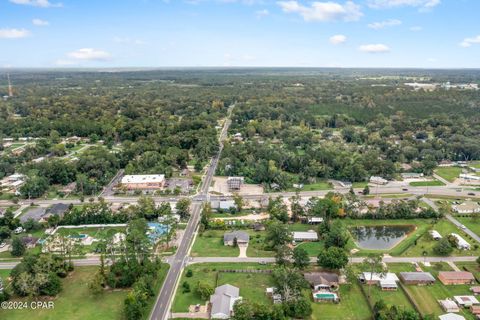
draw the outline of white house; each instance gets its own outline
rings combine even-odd
[[[377,176],[371,176],[369,181],[373,184],[384,185],[388,183],[388,180],[385,179],[381,177]]]
[[[471,201],[466,201],[462,203],[457,205],[452,205],[452,210],[458,213],[463,214],[479,213],[480,211],[480,206],[477,202]]]
[[[473,305],[478,305],[479,303],[475,296],[454,296],[454,298],[458,305],[465,307],[469,307]]]
[[[435,240],[439,240],[442,239],[442,238],[441,234],[437,231],[435,230],[431,230],[430,233],[431,237]]]
[[[228,319],[232,316],[233,308],[235,302],[242,299],[239,295],[239,288],[228,284],[226,284],[216,288],[214,294],[210,297],[211,311],[211,319]]]
[[[292,233],[293,239],[295,242],[310,241],[318,241],[318,236],[317,232],[313,231],[314,230],[310,230],[306,232],[301,232],[297,231]]]
[[[459,235],[455,233],[451,233],[451,236],[455,237],[457,240],[457,248],[461,250],[470,250],[471,247],[470,244]]]

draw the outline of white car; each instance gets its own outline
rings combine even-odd
[[[0,248],[4,248],[6,245],[6,243],[4,242],[2,243],[0,243]]]
[[[14,231],[15,234],[19,234],[23,232],[24,231],[23,227],[17,227]]]
[[[466,229],[466,226],[464,225],[460,225],[461,230],[462,229]]]

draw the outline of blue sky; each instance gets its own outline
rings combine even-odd
[[[317,67],[410,67],[433,68],[480,68],[480,0],[372,0],[332,1],[276,0],[78,0],[0,0],[0,67],[157,67],[180,66],[286,66]]]

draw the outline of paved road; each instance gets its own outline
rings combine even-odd
[[[103,190],[100,194],[101,197],[110,197],[114,195],[114,191],[113,188],[120,183],[120,181],[122,178],[124,174],[124,169],[120,169],[114,177],[110,182]]]
[[[436,187],[428,187],[428,195],[433,195],[454,197],[463,198],[473,198],[480,199],[480,196],[473,196],[469,195],[472,191],[467,188],[457,187],[440,186]],[[383,195],[394,194],[403,194],[424,196],[427,192],[427,187],[407,187],[407,191],[402,190],[405,188],[397,185],[375,187],[375,194]],[[156,203],[166,202],[176,200],[183,198],[191,198],[193,202],[205,202],[208,196],[212,200],[217,200],[225,198],[232,198],[232,196],[209,195],[205,193],[200,193],[194,196],[188,196],[152,197]],[[34,200],[25,200],[18,203],[21,205],[28,205],[33,202],[38,205],[50,205],[58,203],[77,204],[83,203],[77,199],[56,199],[54,200],[36,199]],[[275,197],[280,196],[288,198],[297,194],[294,192],[275,192],[277,193],[257,194],[246,194],[241,196],[246,200],[257,200],[268,199],[268,197]],[[323,196],[329,192],[336,191],[334,192],[345,193],[349,192],[350,188],[338,188],[334,190],[308,191],[299,191],[301,197]],[[124,197],[122,196],[104,196],[104,201],[112,203],[134,203],[138,201],[139,197],[131,196]],[[12,201],[0,200],[0,206],[8,206],[12,205]],[[364,189],[355,189],[357,193]]]
[[[446,257],[397,257],[385,256],[382,260],[386,263],[409,263],[418,262],[416,263],[425,262],[467,262],[474,261],[478,258],[475,256],[468,256]],[[186,264],[207,263],[261,263],[265,262],[268,263],[275,263],[275,258],[269,257],[263,257],[265,258],[258,257],[254,258],[252,257],[248,258],[228,257],[193,257],[188,260]],[[349,260],[353,263],[361,263],[366,257],[354,257]],[[311,263],[316,263],[317,259],[316,257],[310,257]]]
[[[175,255],[171,261],[169,270],[165,279],[150,316],[150,320],[162,320],[167,319],[174,294],[175,294],[177,282],[183,270],[185,263],[188,258],[188,254],[200,219],[200,214],[203,202],[194,202],[191,207],[191,216],[184,233],[183,237]],[[227,135],[228,129],[231,123],[230,118],[234,105],[229,108],[227,117],[219,137],[219,150],[216,156],[213,157],[208,167],[203,179],[199,194],[202,196],[206,196],[205,200],[208,200],[208,191],[217,167],[220,156],[223,149],[223,142]]]
[[[462,228],[462,231],[466,233],[478,242],[480,242],[480,237],[469,229],[467,228]],[[444,216],[446,217],[446,218],[458,227],[460,228],[463,226],[462,223],[455,219],[452,215],[448,214]]]

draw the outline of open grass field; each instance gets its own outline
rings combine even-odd
[[[78,267],[67,278],[62,280],[63,284],[63,290],[54,301],[55,305],[54,310],[34,310],[30,309],[24,310],[0,310],[0,319],[5,320],[22,320],[26,319],[45,320],[64,320],[62,319],[77,320],[93,319],[102,320],[113,320],[122,319],[123,307],[123,302],[128,292],[127,290],[122,290],[106,292],[99,297],[91,294],[88,287],[88,283],[93,277],[97,267]]]
[[[435,173],[446,180],[450,182],[452,182],[458,177],[462,170],[460,167],[440,167],[435,170]]]
[[[335,320],[339,319],[352,320],[364,320],[371,319],[371,313],[366,299],[362,294],[358,283],[348,285],[340,285],[339,294],[341,300],[339,304],[327,303],[316,303],[312,302],[312,306],[313,312],[311,318],[313,320]],[[308,291],[309,296],[310,298],[310,291]]]
[[[224,246],[223,241],[223,236],[225,232],[230,232],[227,230],[206,230],[202,236],[198,235],[192,249],[192,256],[213,257],[237,257],[240,253],[238,248],[229,246]],[[258,232],[251,230],[242,230],[250,234],[250,239],[247,251],[247,256],[252,257],[270,257],[274,255],[274,251],[266,250],[264,243],[265,233],[264,231]]]
[[[265,288],[272,285],[272,277],[268,274],[232,273],[219,273],[218,270],[233,269],[268,269],[272,266],[256,264],[236,263],[209,263],[207,264],[197,264],[189,266],[185,270],[180,280],[179,285],[172,307],[173,312],[184,312],[188,311],[188,306],[196,304],[205,304],[206,301],[202,300],[200,296],[195,293],[195,287],[198,281],[203,281],[215,288],[216,286],[228,283],[236,286],[240,288],[240,295],[245,299],[267,303],[271,303],[266,299],[265,292]],[[183,292],[182,286],[185,281],[189,283],[191,290],[190,292]],[[187,270],[192,270],[193,274],[192,277],[186,277]],[[217,282],[217,273],[218,275],[218,285]]]
[[[456,219],[466,226],[466,227],[472,231],[476,234],[480,236],[480,219],[472,217],[456,217]]]
[[[420,181],[410,182],[409,185],[412,186],[416,187],[429,186],[442,186],[446,185],[442,182],[438,180],[432,180],[430,181]]]
[[[199,234],[196,238],[194,245],[193,244],[191,255],[194,256],[202,256],[206,257],[210,256],[217,257],[235,257],[239,255],[239,250],[237,247],[225,246],[223,243],[223,234],[228,231],[219,230],[207,230],[201,235]]]
[[[475,262],[456,262],[458,263],[454,263],[461,269],[465,269],[470,272],[474,274],[477,279],[480,279],[480,266]]]
[[[377,301],[382,300],[388,305],[395,305],[398,307],[407,309],[414,310],[414,308],[403,291],[399,288],[395,291],[382,291],[377,285],[372,285],[370,290],[370,299],[373,306]],[[367,285],[363,285],[364,291],[368,294],[369,286]]]
[[[428,286],[417,286],[411,285],[405,286],[408,292],[417,303],[423,315],[433,314],[436,317],[445,313],[441,308],[437,300],[448,298],[453,298],[454,295],[470,295],[469,285],[446,286],[437,281],[435,284]],[[461,314],[467,319],[474,319],[473,315],[469,312],[462,309]]]
[[[429,226],[433,229],[439,232],[442,236],[446,236],[451,233],[454,232],[461,236],[472,245],[472,250],[460,250],[456,249],[452,252],[452,256],[476,256],[480,255],[480,248],[474,249],[473,245],[478,244],[478,243],[446,219],[442,219],[435,224]],[[424,233],[423,235],[417,238],[416,245],[415,242],[402,254],[402,256],[413,257],[423,256],[423,253],[426,252],[428,256],[435,256],[437,255],[433,252],[433,248],[437,242],[435,240],[431,239],[428,233]]]
[[[110,227],[104,228],[94,227],[90,228],[88,227],[84,227],[82,228],[60,228],[57,232],[65,236],[72,235],[82,234],[86,234],[94,238],[96,238],[108,235],[113,235],[116,233],[121,232],[125,233],[127,228],[123,227]]]
[[[304,191],[309,191],[328,190],[333,189],[333,187],[331,183],[326,181],[320,181],[315,183],[309,184],[304,184],[303,188],[299,190]],[[298,189],[291,187],[292,188],[288,188],[287,191],[294,191],[298,190]]]

